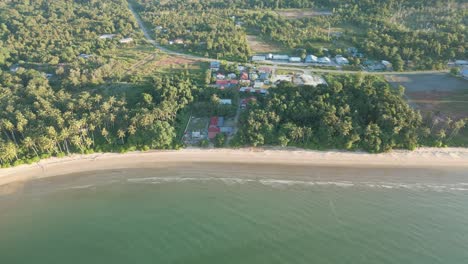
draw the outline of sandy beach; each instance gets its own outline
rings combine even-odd
[[[467,170],[467,180],[468,178],[468,149],[462,148],[447,148],[443,149],[427,148],[422,148],[415,151],[394,151],[390,153],[374,154],[355,152],[329,151],[312,151],[292,149],[283,150],[275,149],[213,149],[209,150],[203,149],[186,149],[178,151],[163,151],[135,152],[123,154],[103,153],[88,155],[74,155],[63,158],[53,158],[41,161],[35,164],[18,166],[13,168],[0,169],[0,185],[21,181],[78,173],[108,170],[129,169],[142,169],[159,168],[170,165],[175,167],[193,164],[199,165],[204,163],[217,164],[248,164],[267,167],[281,165],[316,166],[326,166],[336,168],[379,168],[379,167],[400,169],[404,168],[419,169],[438,169],[442,168],[449,169]]]

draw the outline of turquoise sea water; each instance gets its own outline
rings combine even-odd
[[[382,182],[324,181],[290,181],[258,178],[249,180],[232,178],[216,179],[184,179],[181,171],[176,178],[167,178],[174,175],[153,175],[151,171],[126,171],[130,178],[110,172],[96,173],[101,181],[97,181],[92,174],[73,180],[69,178],[39,181],[22,188],[20,194],[0,196],[0,263],[187,263],[374,263],[468,263],[468,184],[457,182],[434,184]]]

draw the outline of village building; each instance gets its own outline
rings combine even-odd
[[[468,66],[468,60],[456,60],[455,63],[456,66]]]
[[[94,55],[84,54],[80,54],[78,57],[85,59],[88,59],[92,57]]]
[[[308,63],[318,63],[318,57],[317,57],[313,55],[307,55],[305,59],[305,62]]]
[[[276,60],[289,61],[289,56],[287,55],[273,55],[272,58],[274,60]]]
[[[216,75],[216,79],[218,80],[222,80],[226,79],[226,76],[225,75],[221,73],[217,73]]]
[[[230,79],[236,79],[237,77],[238,76],[234,73],[230,73],[226,76]]]
[[[261,73],[259,76],[259,78],[261,81],[265,81],[268,80],[270,76],[269,73],[263,72],[265,73]]]
[[[243,80],[249,80],[249,74],[246,72],[242,72],[240,76],[240,79]]]
[[[266,57],[261,55],[254,55],[256,56],[252,56],[252,61],[254,62],[265,61],[266,59]]]
[[[134,41],[133,38],[123,38],[119,40],[119,43],[124,44],[132,43]]]
[[[468,80],[468,66],[463,67],[460,71],[460,75],[464,78]]]
[[[232,105],[232,99],[220,99],[219,102],[219,104],[224,105]]]
[[[210,62],[210,69],[214,71],[219,71],[220,67],[220,62],[218,61],[214,61]]]
[[[262,81],[255,81],[253,88],[258,89],[262,88],[264,86],[264,82]]]
[[[345,65],[349,64],[349,60],[344,57],[341,55],[336,55],[335,60],[338,65]]]
[[[293,63],[297,63],[302,61],[303,60],[299,57],[290,57],[289,60],[289,62]]]
[[[331,59],[327,57],[322,57],[318,58],[318,63],[323,64],[329,64],[331,63]]]
[[[117,35],[115,34],[105,34],[103,35],[102,35],[98,38],[101,39],[112,39]]]

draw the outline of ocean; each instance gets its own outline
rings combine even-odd
[[[47,264],[56,263],[114,263],[198,263],[202,264],[247,263],[396,263],[468,263],[468,184],[461,181],[461,171],[451,180],[422,182],[422,176],[406,181],[378,177],[328,178],[324,176],[312,178],[297,177],[292,180],[291,174],[280,176],[284,171],[275,169],[276,173],[269,178],[267,174],[246,176],[233,173],[217,177],[216,170],[212,168],[204,175],[202,167],[195,170],[146,170],[104,171],[32,181],[18,187],[15,193],[0,196],[0,263],[10,264],[23,263]],[[346,170],[338,173],[344,176]]]

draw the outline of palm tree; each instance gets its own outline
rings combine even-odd
[[[117,134],[119,138],[120,139],[121,139],[122,144],[124,144],[124,140],[123,140],[126,134],[124,130],[120,129],[117,131]]]
[[[37,157],[39,156],[36,148],[34,140],[30,137],[26,137],[23,141],[24,146],[28,149],[32,149]]]

